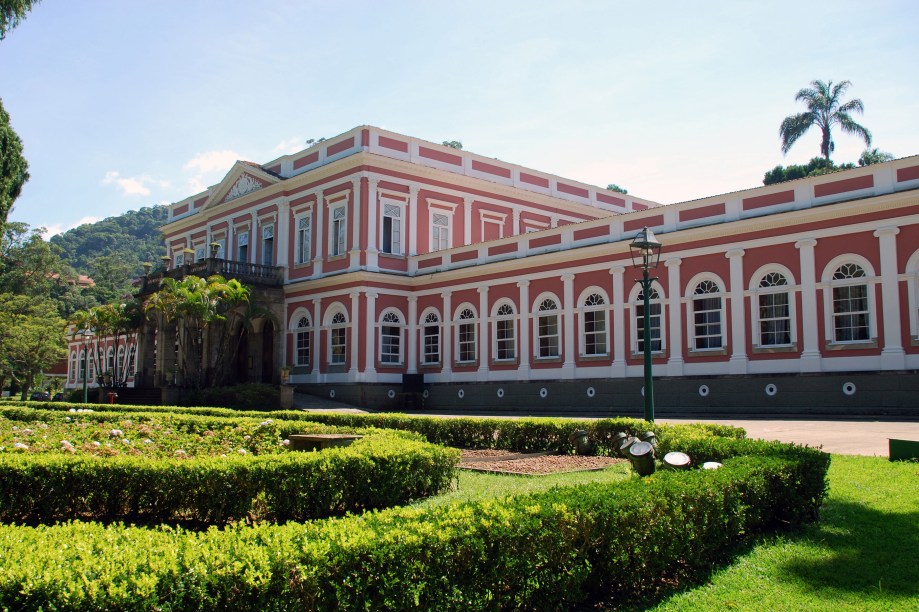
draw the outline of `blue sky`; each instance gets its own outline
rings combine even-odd
[[[832,2],[832,10],[815,10],[800,2],[732,2],[728,3],[564,1],[560,2],[464,1],[273,2],[130,0],[72,2],[45,0],[0,45],[0,96],[24,145],[32,177],[9,218],[58,231],[148,205],[176,201],[220,180],[236,158],[262,162],[303,148],[306,138],[330,137],[365,123],[433,141],[460,139],[467,150],[593,184],[619,183],[638,197],[669,203],[760,185],[763,173],[777,164],[802,163],[819,153],[819,134],[808,134],[783,158],[777,133],[781,119],[802,109],[793,96],[814,78],[853,81],[847,97],[861,97],[867,110],[858,120],[873,132],[875,146],[901,157],[919,153],[919,78],[919,5],[913,2]],[[855,161],[864,147],[859,139],[836,132],[835,162]]]

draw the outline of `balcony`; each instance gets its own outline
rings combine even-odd
[[[138,290],[138,295],[146,295],[157,291],[164,276],[170,278],[181,279],[192,275],[205,278],[216,274],[228,279],[235,279],[244,284],[252,286],[269,287],[277,287],[283,284],[283,267],[261,265],[215,258],[209,258],[197,262],[176,267],[170,270],[156,272],[148,274],[140,279]]]

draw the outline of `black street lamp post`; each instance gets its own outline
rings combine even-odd
[[[658,266],[662,245],[656,238],[650,228],[644,227],[636,236],[630,245],[634,268],[642,270],[642,279],[636,281],[642,286],[643,300],[643,334],[642,338],[644,359],[644,419],[650,422],[654,422],[654,403],[652,369],[652,345],[650,327],[650,295],[652,282],[658,279],[649,277],[649,272]]]
[[[92,334],[89,329],[81,330],[83,349],[83,362],[82,366],[83,370],[83,404],[86,404],[88,399],[88,366],[90,339],[91,341]]]

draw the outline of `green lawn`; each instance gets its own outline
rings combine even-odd
[[[919,463],[891,462],[886,459],[834,455],[829,473],[830,492],[819,521],[793,534],[768,538],[754,546],[728,566],[715,572],[707,583],[672,596],[651,610],[831,610],[835,612],[846,610],[919,610]]]

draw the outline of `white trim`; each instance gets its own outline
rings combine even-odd
[[[749,304],[749,310],[751,325],[749,335],[753,348],[777,348],[797,346],[798,335],[797,314],[797,303],[796,294],[802,290],[796,283],[794,275],[790,269],[781,264],[769,263],[758,268],[750,277],[749,290],[745,293],[750,297]],[[760,295],[786,293],[788,297],[790,342],[786,344],[765,345],[761,344]],[[760,288],[760,283],[770,273],[780,274],[785,278],[787,285],[771,288]]]
[[[872,345],[877,339],[877,307],[875,297],[875,285],[881,282],[869,260],[863,256],[852,253],[844,253],[835,257],[825,266],[817,289],[823,291],[824,321],[824,340],[826,345],[845,346]],[[839,287],[864,285],[866,289],[868,316],[868,338],[863,340],[836,341],[835,315],[833,305],[833,289]],[[834,280],[833,277],[838,269],[844,264],[854,264],[860,267],[866,276],[857,278],[844,280]]]
[[[727,295],[724,282],[718,275],[708,272],[703,272],[697,274],[690,279],[685,288],[687,336],[687,348],[690,354],[703,354],[715,351],[724,351],[727,347],[726,310],[725,303]],[[695,314],[694,310],[695,292],[696,288],[705,281],[710,281],[715,284],[718,292],[706,294],[709,298],[718,298],[720,302],[719,312],[720,345],[716,347],[704,348],[696,348]]]
[[[556,294],[552,292],[542,292],[532,302],[532,306],[530,310],[532,322],[532,332],[534,340],[533,345],[533,358],[537,360],[556,359],[562,357],[563,337],[563,326],[562,315],[564,311],[564,306],[562,302]],[[540,355],[540,348],[539,319],[543,317],[554,316],[556,317],[556,346],[557,352],[553,355]],[[539,307],[544,301],[550,299],[555,302],[556,308],[550,311],[540,311]],[[552,337],[547,335],[547,338]]]
[[[650,300],[650,305],[659,304],[661,308],[659,318],[660,338],[660,350],[655,351],[652,344],[652,355],[662,355],[666,353],[668,342],[668,314],[670,303],[661,283],[656,280],[652,282],[651,289],[657,292],[658,298]],[[630,331],[629,346],[630,355],[637,355],[642,353],[639,347],[638,336],[637,306],[643,306],[643,302],[639,304],[638,297],[642,291],[641,285],[635,283],[629,293],[626,308],[629,312],[629,327]]]
[[[510,298],[501,298],[492,305],[490,318],[491,324],[491,337],[492,361],[497,364],[504,363],[513,363],[520,357],[519,344],[520,336],[518,323],[519,317],[519,312],[515,303]],[[499,358],[498,341],[498,323],[502,321],[510,321],[512,325],[511,329],[513,334],[512,350],[513,354],[511,358]],[[498,315],[498,310],[505,305],[509,306],[512,311],[510,315]]]
[[[579,356],[589,358],[606,357],[611,354],[611,320],[610,311],[612,304],[608,292],[601,287],[594,285],[584,289],[578,297],[573,312],[577,313],[579,327],[578,332],[579,344],[578,348]],[[604,330],[603,334],[606,351],[602,353],[587,354],[585,349],[587,344],[585,312],[604,312]],[[586,306],[585,302],[588,297],[595,294],[600,296],[604,303],[600,306]]]
[[[389,367],[398,368],[405,365],[406,341],[405,337],[407,326],[407,320],[402,311],[395,307],[388,307],[381,311],[376,320],[376,328],[373,333],[378,334],[378,350],[379,354],[376,357],[380,367]],[[397,339],[398,343],[398,353],[396,362],[384,361],[383,356],[384,345],[383,338],[383,326],[390,327],[396,327],[398,331]],[[389,315],[393,315],[399,320],[396,322],[384,322],[383,319]]]

